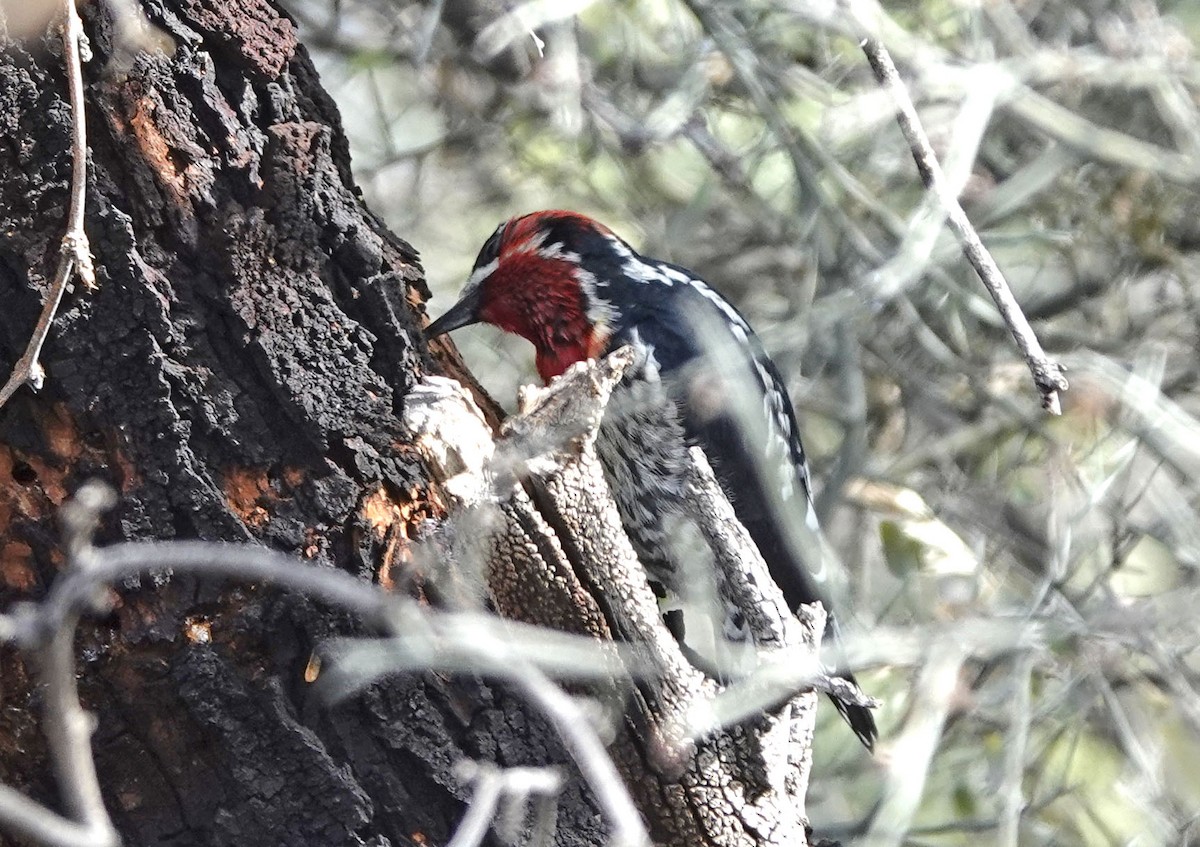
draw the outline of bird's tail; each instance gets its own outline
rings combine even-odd
[[[862,743],[868,750],[873,752],[875,743],[878,737],[878,730],[871,709],[862,705],[847,703],[831,694],[830,698],[839,712],[849,725]],[[852,674],[843,674],[843,678],[857,686],[857,682]]]

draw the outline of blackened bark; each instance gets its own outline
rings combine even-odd
[[[54,513],[85,478],[105,478],[122,494],[98,540],[200,538],[261,543],[389,585],[399,581],[388,543],[433,514],[424,467],[396,434],[404,397],[427,365],[414,331],[426,291],[415,252],[364,208],[350,176],[348,151],[337,113],[286,15],[264,0],[146,0],[146,15],[173,43],[173,51],[128,56],[114,40],[115,24],[101,3],[83,8],[95,58],[85,67],[90,155],[86,224],[96,261],[98,288],[68,293],[43,356],[49,378],[41,394],[23,389],[0,413],[0,606],[42,595],[63,561]],[[96,753],[107,804],[126,844],[441,844],[461,816],[463,795],[449,769],[463,755],[516,766],[562,759],[556,739],[505,692],[474,681],[411,677],[383,684],[331,710],[312,700],[304,678],[313,647],[324,637],[356,628],[344,614],[263,587],[223,585],[178,576],[125,587],[110,618],[86,624],[79,640],[85,705],[97,713]],[[16,361],[32,329],[59,251],[70,175],[69,120],[62,60],[47,43],[7,46],[0,58],[0,363]],[[0,779],[53,802],[36,720],[36,698],[20,656],[6,648],[0,655]],[[576,787],[560,803],[559,836],[564,843],[596,843],[599,817]]]

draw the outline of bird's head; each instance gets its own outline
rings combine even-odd
[[[619,271],[622,258],[633,255],[630,249],[606,227],[581,214],[565,211],[543,211],[512,218],[499,226],[482,248],[458,301],[426,329],[427,338],[482,321],[523,337],[536,347],[538,372],[545,381],[563,372],[573,363],[602,355],[619,316],[600,291],[606,278]]]

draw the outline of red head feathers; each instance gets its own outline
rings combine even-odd
[[[578,213],[556,210],[515,217],[500,225],[483,247],[457,303],[425,330],[429,338],[472,323],[484,322],[524,337],[536,347],[538,372],[545,381],[563,372],[573,363],[602,355],[612,330],[608,319],[612,308],[596,295],[596,276],[589,268],[589,259],[599,253],[611,253],[614,242],[628,252],[629,248],[604,226]]]

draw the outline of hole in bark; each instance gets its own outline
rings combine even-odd
[[[19,461],[13,464],[12,473],[13,480],[22,485],[27,485],[36,481],[38,477],[36,470],[30,465],[23,461]]]
[[[192,158],[185,152],[171,147],[167,152],[167,156],[176,172],[181,174],[189,167],[192,162]]]

